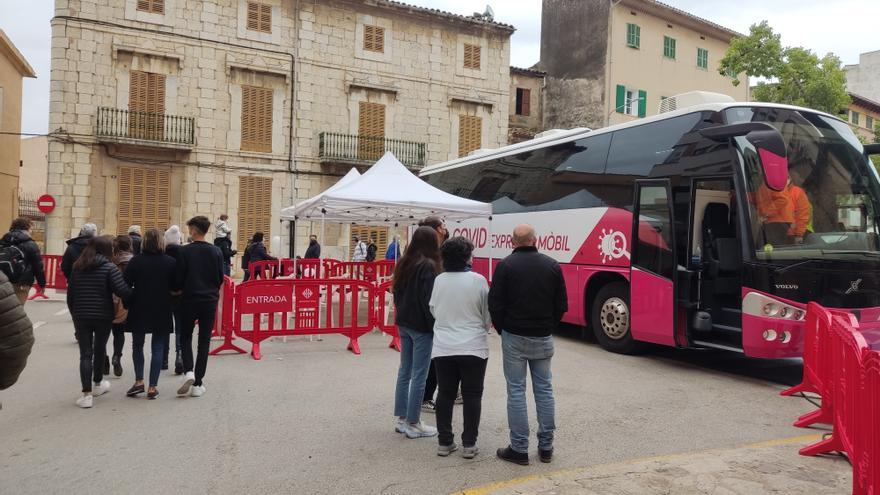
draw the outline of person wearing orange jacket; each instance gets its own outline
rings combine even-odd
[[[762,183],[755,196],[755,202],[758,214],[763,225],[763,229],[767,244],[775,245],[784,245],[792,243],[788,233],[794,223],[794,207],[787,187],[781,191],[774,191]]]
[[[802,243],[805,234],[812,231],[812,206],[804,189],[794,184],[789,180],[787,187],[785,191],[789,194],[793,208],[793,212],[794,222],[788,232],[789,236],[794,238],[794,242],[798,244]]]

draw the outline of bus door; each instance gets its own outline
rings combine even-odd
[[[676,347],[675,332],[676,311],[675,296],[675,278],[677,267],[675,248],[673,213],[669,179],[657,180],[636,180],[636,193],[633,218],[633,246],[630,285],[631,329],[633,339]]]

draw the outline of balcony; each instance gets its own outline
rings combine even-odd
[[[96,135],[100,141],[138,146],[177,149],[191,149],[194,144],[194,132],[195,118],[155,113],[135,111],[104,107],[99,107],[97,116]]]
[[[422,169],[426,164],[426,143],[413,142],[386,138],[343,134],[327,132],[321,132],[319,136],[319,157],[322,163],[333,164],[369,165],[375,162],[387,151],[392,152],[399,161],[411,169]]]

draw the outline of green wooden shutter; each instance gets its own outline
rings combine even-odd
[[[638,103],[638,115],[641,119],[646,116],[647,96],[646,91],[639,90],[638,95],[639,100]]]
[[[616,96],[615,111],[622,114],[625,110],[626,102],[626,91],[625,86],[621,85],[616,85]]]

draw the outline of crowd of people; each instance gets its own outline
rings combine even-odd
[[[480,452],[477,445],[483,389],[489,354],[488,336],[493,326],[501,336],[503,371],[507,385],[507,411],[510,443],[495,452],[500,459],[522,465],[529,465],[529,427],[526,398],[527,374],[531,375],[538,420],[538,455],[541,462],[552,462],[555,425],[555,404],[552,386],[551,360],[554,352],[552,333],[567,310],[567,295],[561,269],[557,262],[537,251],[535,230],[529,225],[518,225],[512,234],[514,251],[496,266],[490,288],[485,278],[471,271],[474,246],[466,237],[449,237],[443,220],[430,216],[414,231],[410,244],[396,265],[393,276],[393,291],[401,343],[401,352],[393,410],[396,431],[410,438],[438,437],[438,455],[447,456],[459,449],[452,427],[453,408],[459,393],[463,404],[463,430],[460,435],[462,457],[472,459]],[[437,398],[428,409],[422,406],[434,397],[427,383],[432,369],[436,376]],[[435,411],[437,426],[431,426],[420,420],[423,409]]]

